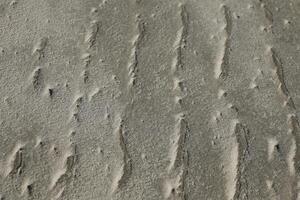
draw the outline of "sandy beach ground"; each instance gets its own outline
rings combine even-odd
[[[300,0],[87,0],[0,0],[0,200],[219,200],[300,200],[300,134],[299,121],[300,109]]]

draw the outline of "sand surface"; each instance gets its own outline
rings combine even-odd
[[[300,105],[300,0],[0,0],[0,200],[9,200],[300,200],[300,131],[299,127]]]

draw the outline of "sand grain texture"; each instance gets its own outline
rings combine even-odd
[[[300,0],[75,0],[0,0],[0,200],[170,200],[298,200],[300,196]]]

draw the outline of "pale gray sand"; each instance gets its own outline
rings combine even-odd
[[[176,200],[300,200],[300,133],[298,120],[300,104],[300,0],[103,0],[0,0],[0,151],[0,200],[29,200],[157,200],[161,199]]]

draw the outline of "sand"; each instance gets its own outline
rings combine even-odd
[[[300,131],[299,127],[300,103],[300,0],[63,0],[0,0],[0,193],[0,200],[160,200],[300,200]]]

